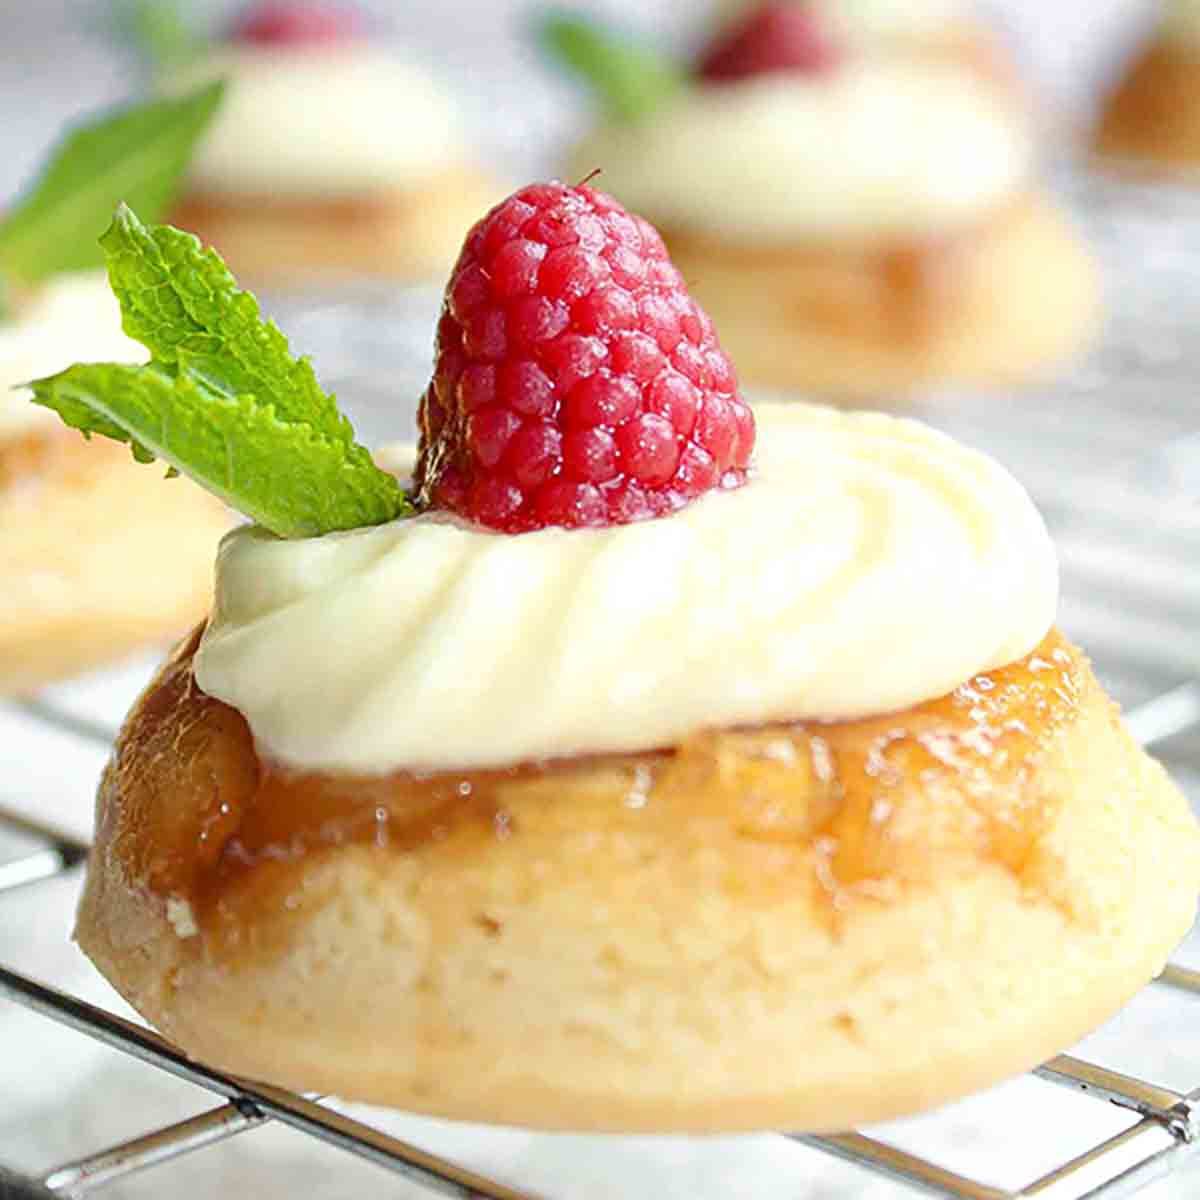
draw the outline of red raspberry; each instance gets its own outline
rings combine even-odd
[[[363,37],[366,32],[360,15],[351,9],[309,0],[264,0],[239,17],[231,31],[231,40],[267,46],[296,46],[329,44]]]
[[[702,56],[696,67],[696,75],[710,83],[732,82],[764,74],[783,72],[820,73],[836,67],[839,57],[836,48],[826,35],[810,4],[783,1],[766,3],[750,11],[746,17],[724,30]]]
[[[755,439],[754,421],[707,315],[692,301],[656,230],[599,191],[555,183],[527,186],[491,211],[470,231],[449,282],[438,328],[434,376],[420,404],[416,488],[421,505],[446,509],[509,534],[553,525],[569,527],[621,524],[671,513],[715,486],[732,487],[744,482]]]

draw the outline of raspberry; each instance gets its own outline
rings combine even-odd
[[[355,11],[330,4],[300,0],[264,0],[237,20],[231,31],[231,40],[266,46],[288,46],[328,44],[362,37],[365,32],[361,18]]]
[[[839,57],[836,48],[828,38],[810,4],[776,0],[752,9],[745,18],[723,31],[714,43],[702,55],[696,67],[696,74],[708,83],[727,83],[769,73],[790,72],[820,73],[836,67]]]
[[[755,440],[753,413],[738,392],[733,367],[721,349],[708,316],[693,302],[655,229],[597,190],[553,183],[528,186],[492,210],[470,231],[449,282],[438,327],[434,376],[420,403],[416,490],[420,505],[448,510],[494,529],[514,534],[548,526],[606,526],[654,518],[677,510],[708,490],[744,483]]]

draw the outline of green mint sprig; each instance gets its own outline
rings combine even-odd
[[[128,443],[139,462],[161,459],[279,537],[300,538],[385,522],[412,511],[396,479],[376,466],[331,397],[320,388],[308,359],[292,357],[286,338],[272,322],[262,320],[255,297],[241,290],[217,254],[191,235],[168,226],[146,227],[124,203],[101,240],[112,288],[121,305],[124,330],[152,353],[149,365],[77,364],[56,375],[31,383],[34,402],[55,410],[68,426]]]
[[[104,260],[97,239],[117,203],[125,200],[156,220],[174,198],[196,144],[220,105],[225,85],[218,80],[176,98],[141,103],[78,126],[60,142],[37,180],[0,222],[0,273],[23,284],[33,284],[58,273],[100,267]]]
[[[537,39],[548,56],[585,81],[596,95],[608,116],[620,122],[635,123],[644,120],[686,85],[686,74],[682,67],[654,48],[614,34],[588,19],[563,12],[553,12],[541,17],[537,27]]]

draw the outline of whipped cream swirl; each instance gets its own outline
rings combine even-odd
[[[421,67],[385,49],[351,41],[345,45],[295,48],[229,45],[169,80],[168,91],[183,91],[204,79],[226,77],[230,84],[224,102],[192,163],[192,188],[208,195],[323,200],[374,193],[425,179],[461,161],[463,153],[457,115],[444,89]]]
[[[145,349],[122,334],[119,306],[102,271],[60,275],[40,287],[11,322],[0,323],[0,438],[16,436],[41,426],[59,426],[60,420],[54,412],[31,403],[28,390],[12,390],[19,384],[55,373],[78,361],[145,361]]]
[[[599,168],[603,188],[662,227],[749,242],[784,242],[806,239],[921,236],[971,224],[1001,208],[1027,184],[1035,149],[1030,131],[1010,100],[961,63],[895,57],[850,59],[831,73],[814,76],[776,74],[718,87],[694,86],[645,124],[605,124],[584,139],[572,153],[568,174],[577,178]]]
[[[993,461],[914,421],[807,406],[759,406],[758,471],[742,489],[709,494],[668,518],[614,528],[502,536],[439,514],[304,541],[282,542],[254,527],[227,535],[218,555],[216,608],[194,662],[199,687],[245,714],[262,754],[289,767],[366,773],[496,766],[546,758],[665,747],[702,728],[791,720],[849,718],[904,708],[946,693],[973,675],[1032,651],[1052,623],[1057,601],[1057,562],[1043,522],[1023,488]]]

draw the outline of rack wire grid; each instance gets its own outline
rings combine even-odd
[[[1105,684],[1127,704],[1127,721],[1143,743],[1158,750],[1185,784],[1200,784],[1200,407],[1190,396],[1200,371],[1200,198],[1186,192],[1104,187],[1094,183],[1071,186],[1109,271],[1112,317],[1102,347],[1064,383],[1019,397],[933,397],[921,403],[921,415],[1005,460],[1031,487],[1057,538],[1063,569],[1063,625],[1091,651]],[[83,1195],[276,1121],[400,1175],[433,1195],[509,1199],[535,1195],[459,1165],[311,1097],[240,1079],[191,1061],[152,1031],[103,1008],[0,965],[0,999],[24,1007],[222,1098],[222,1104],[31,1177],[0,1168],[0,1200]],[[1200,1053],[1188,1066],[1194,1090],[1180,1090],[1082,1058],[1062,1055],[1037,1070],[1037,1077],[1130,1112],[1126,1127],[1071,1154],[1015,1191],[994,1185],[862,1132],[832,1136],[778,1135],[929,1195],[967,1200],[1075,1200],[1126,1197],[1167,1173],[1200,1147]],[[395,396],[418,394],[436,296],[417,291],[394,294],[354,291],[276,309],[296,344],[314,352],[367,435],[395,434]],[[79,869],[88,854],[85,841],[20,811],[19,796],[0,808],[0,827],[20,835],[25,850],[0,864],[0,894],[33,887]],[[22,716],[74,739],[107,745],[116,723],[82,714],[50,694],[21,704]],[[1171,1018],[1196,1027],[1200,1007],[1200,970],[1172,963],[1152,987],[1177,996],[1182,1009]]]

